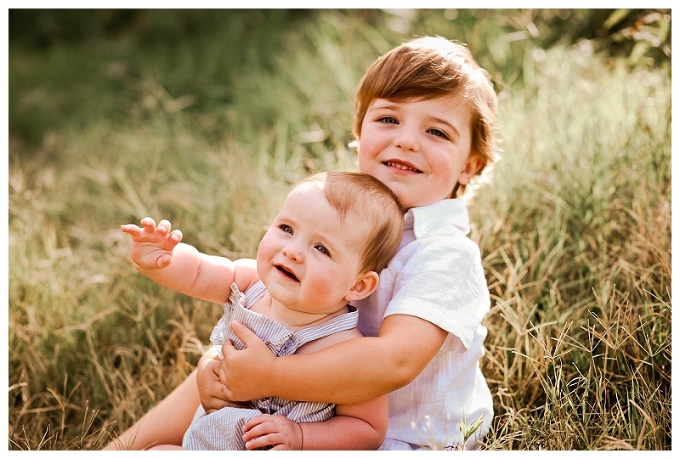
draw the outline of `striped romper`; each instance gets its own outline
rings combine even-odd
[[[200,405],[183,439],[183,450],[245,450],[242,428],[248,420],[262,414],[282,415],[297,423],[325,421],[333,416],[335,405],[327,403],[286,400],[274,397],[269,397],[251,402],[252,408],[226,407],[208,414]],[[232,284],[229,300],[224,306],[224,314],[212,332],[210,339],[222,357],[221,345],[229,338],[237,349],[245,348],[244,343],[238,339],[231,329],[230,324],[234,319],[248,327],[264,341],[276,356],[290,355],[306,343],[342,331],[352,329],[357,325],[358,315],[357,309],[350,306],[350,312],[333,318],[321,324],[295,332],[292,332],[282,325],[250,309],[266,292],[266,287],[259,281],[244,293],[240,292],[236,285]]]

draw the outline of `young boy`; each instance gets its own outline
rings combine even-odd
[[[250,326],[276,355],[312,352],[361,335],[357,328],[358,312],[347,304],[368,296],[377,286],[379,273],[395,253],[401,238],[403,221],[402,210],[390,189],[370,175],[356,173],[324,173],[305,179],[293,188],[258,248],[256,264],[251,260],[232,261],[221,257],[209,257],[180,242],[182,234],[178,231],[169,232],[169,223],[163,222],[157,227],[151,218],[142,219],[143,228],[124,224],[121,229],[132,236],[131,255],[137,270],[163,285],[168,285],[193,297],[225,304],[225,314],[214,330],[210,340],[219,347],[229,338],[238,346],[243,346],[228,326],[233,319]],[[260,439],[260,447],[299,449],[376,449],[383,442],[388,414],[385,396],[357,404],[338,404],[299,402],[270,397],[251,401],[246,407],[230,406],[207,414],[200,406],[184,438],[183,449],[245,449],[244,432]],[[323,423],[334,415],[338,414],[331,422]]]
[[[397,253],[380,275],[379,289],[367,298],[354,303],[360,312],[359,328],[366,337],[338,344],[313,354],[276,358],[239,326],[234,329],[247,348],[240,351],[225,343],[222,381],[204,379],[199,372],[201,398],[204,406],[220,406],[220,399],[241,400],[257,396],[304,396],[308,399],[355,403],[388,393],[390,415],[388,431],[381,449],[474,448],[489,429],[494,414],[491,393],[479,366],[487,330],[481,323],[491,304],[478,246],[465,236],[469,231],[468,213],[462,196],[471,178],[480,173],[494,158],[497,98],[487,72],[475,62],[466,46],[438,37],[424,37],[402,44],[379,58],[364,75],[357,91],[354,130],[357,139],[359,170],[380,179],[394,191],[406,212],[403,240]],[[464,420],[468,427],[475,433],[468,436],[458,428]],[[244,375],[244,369],[258,361],[258,370]]]

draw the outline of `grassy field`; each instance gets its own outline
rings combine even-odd
[[[145,216],[169,219],[200,251],[232,257],[253,257],[259,240],[293,182],[315,171],[356,169],[353,150],[349,149],[354,91],[363,72],[378,55],[416,34],[437,34],[466,42],[493,76],[499,95],[502,156],[488,182],[480,183],[470,204],[473,239],[480,245],[493,306],[485,321],[489,333],[482,369],[493,392],[496,417],[483,448],[494,450],[671,450],[671,98],[669,16],[658,14],[645,24],[661,41],[623,40],[625,29],[608,42],[609,54],[598,49],[599,40],[570,40],[556,32],[555,25],[584,24],[593,17],[586,12],[468,11],[311,11],[133,12],[101,12],[70,11],[50,16],[36,12],[10,17],[9,70],[9,236],[8,446],[10,450],[98,449],[131,424],[178,385],[197,363],[222,308],[167,291],[136,273],[129,262],[127,237],[118,228]],[[34,24],[32,36],[22,26]]]

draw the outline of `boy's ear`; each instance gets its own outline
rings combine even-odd
[[[466,185],[475,175],[480,169],[482,165],[482,160],[480,156],[476,154],[471,153],[464,167],[459,176],[458,181],[461,185]]]
[[[360,275],[353,286],[345,297],[347,301],[359,300],[365,298],[375,291],[378,285],[379,275],[374,271],[369,271]]]

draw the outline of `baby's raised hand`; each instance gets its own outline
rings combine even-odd
[[[171,225],[169,221],[163,220],[156,226],[155,221],[149,217],[146,217],[141,220],[142,229],[134,224],[128,224],[120,226],[122,231],[132,236],[130,251],[132,261],[136,269],[142,273],[158,269],[166,268],[172,261],[172,253],[174,248],[180,243],[183,236],[180,230],[170,231]]]

